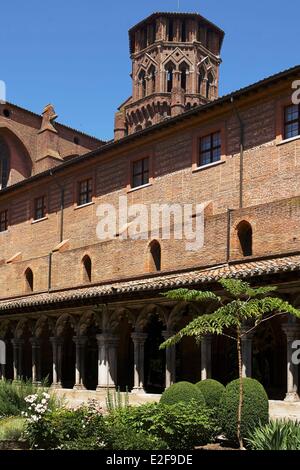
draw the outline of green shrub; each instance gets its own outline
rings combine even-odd
[[[33,385],[31,381],[22,381],[14,382],[3,380],[5,381],[0,381],[0,417],[9,416],[16,416],[20,415],[27,409],[27,405],[25,401],[26,396],[36,394],[41,395],[43,391],[47,390],[46,387],[38,387]],[[52,407],[60,405],[59,401],[53,394],[50,399]]]
[[[90,447],[97,448],[101,448],[105,447],[107,441],[106,437],[107,431],[104,420],[103,415],[89,405],[85,405],[76,410],[62,408],[47,412],[37,420],[29,419],[26,428],[26,436],[29,441],[32,448],[47,449],[66,448],[69,443],[73,442],[73,446],[80,445],[79,441]]]
[[[266,425],[257,427],[247,440],[252,450],[300,450],[300,423],[287,420],[288,421],[281,421],[272,421]]]
[[[119,410],[112,414],[106,418],[110,428],[121,426],[127,429],[131,429],[139,433],[145,432],[161,441],[166,443],[168,449],[176,450],[183,449],[187,450],[192,449],[197,445],[207,444],[216,436],[219,430],[211,411],[201,405],[192,399],[189,403],[181,402],[171,405],[153,403],[140,406],[131,406],[126,409]]]
[[[191,383],[182,381],[184,382],[179,382],[172,385],[164,391],[160,399],[160,403],[165,404],[171,405],[180,402],[190,403],[192,399],[200,405],[205,406],[205,400],[203,395],[197,386]]]
[[[109,436],[110,443],[109,443],[108,447],[113,450],[164,450],[168,448],[167,444],[163,441],[152,435],[143,431],[138,432],[133,429],[122,426],[118,426],[110,429]]]
[[[241,428],[241,434],[243,438],[247,438],[250,434],[259,424],[265,425],[268,421],[268,398],[263,386],[256,379],[244,378],[243,381],[244,396],[243,401]],[[239,400],[239,389],[240,383],[238,379],[229,383],[222,395],[220,402],[219,414],[221,427],[226,436],[229,440],[236,441],[238,408]]]
[[[207,379],[205,380],[200,381],[195,385],[199,388],[203,395],[206,403],[206,406],[212,409],[218,407],[220,402],[221,397],[225,389],[224,385],[217,381],[212,379]]]
[[[16,441],[20,439],[24,430],[25,423],[25,419],[21,417],[9,417],[11,418],[6,418],[1,420],[0,423],[0,441],[7,440],[14,440]]]

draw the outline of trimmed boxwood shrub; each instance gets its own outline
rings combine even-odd
[[[195,385],[200,389],[205,399],[206,405],[206,406],[212,409],[218,407],[220,402],[221,397],[225,389],[224,385],[217,381],[212,379],[208,379],[200,381]]]
[[[257,380],[249,378],[243,378],[243,386],[244,392],[241,427],[241,434],[243,438],[247,438],[259,424],[262,426],[268,423],[269,418],[268,407],[268,398],[264,388]],[[237,420],[239,397],[239,378],[229,383],[222,395],[220,402],[219,414],[221,427],[226,436],[229,440],[236,441],[237,427]]]
[[[139,406],[130,406],[124,409],[117,410],[109,415],[106,422],[109,427],[108,436],[115,436],[116,431],[120,426],[125,429],[134,431],[137,433],[147,433],[147,435],[158,440],[162,445],[167,444],[165,448],[175,450],[191,450],[196,446],[204,445],[211,441],[219,434],[220,430],[213,415],[211,410],[198,404],[193,399],[188,403],[181,402],[171,405],[167,405],[159,403],[146,404]],[[152,442],[153,450],[158,450],[153,444]],[[115,449],[115,444],[113,443],[111,448]],[[132,442],[136,442],[135,436]]]
[[[204,397],[202,393],[196,385],[189,382],[182,381],[174,384],[164,391],[160,399],[160,403],[170,405],[180,402],[184,402],[188,403],[194,400],[200,405],[205,406],[205,401]]]

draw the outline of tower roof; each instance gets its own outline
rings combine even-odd
[[[149,16],[138,23],[129,29],[130,50],[131,54],[134,50],[134,33],[142,26],[148,24],[152,22],[156,19],[160,17],[188,18],[197,20],[208,26],[212,29],[219,33],[220,37],[221,45],[224,38],[225,32],[215,24],[208,20],[197,12],[193,13],[189,12],[190,13],[178,12],[155,12]]]

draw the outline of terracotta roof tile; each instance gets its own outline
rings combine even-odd
[[[75,288],[71,290],[34,294],[24,297],[0,301],[0,312],[10,311],[23,308],[28,308],[70,302],[83,299],[99,299],[107,296],[120,295],[126,293],[152,291],[177,288],[183,286],[187,287],[205,283],[218,281],[222,277],[230,277],[234,278],[245,279],[260,275],[285,272],[300,271],[300,255],[292,255],[277,258],[265,259],[243,263],[227,264],[210,268],[196,270],[180,273],[164,274],[141,279],[122,281],[102,285],[80,288]]]

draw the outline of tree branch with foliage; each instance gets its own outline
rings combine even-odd
[[[286,301],[270,295],[278,288],[271,286],[254,288],[248,283],[240,280],[223,278],[219,281],[225,292],[223,298],[210,291],[202,291],[186,289],[178,289],[162,294],[171,300],[200,303],[214,303],[215,309],[212,313],[200,315],[195,318],[181,330],[161,344],[160,349],[167,348],[176,344],[185,336],[195,337],[197,341],[201,341],[203,337],[210,334],[222,335],[228,337],[236,342],[240,387],[237,423],[237,438],[241,449],[244,449],[243,440],[241,434],[241,425],[243,401],[242,358],[242,347],[241,340],[265,321],[269,321],[276,316],[287,314],[300,318],[300,311],[295,308]]]

